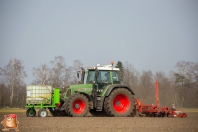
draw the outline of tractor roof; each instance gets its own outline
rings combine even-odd
[[[98,70],[110,70],[108,71],[112,70],[119,71],[119,68],[115,68],[111,66],[113,65],[109,65],[101,66],[97,64],[97,66],[92,67],[87,67],[87,70],[95,70],[96,67],[97,67]]]

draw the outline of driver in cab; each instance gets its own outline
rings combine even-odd
[[[109,84],[110,80],[110,76],[108,72],[106,73],[105,74],[105,78],[106,76],[105,82],[108,82]]]

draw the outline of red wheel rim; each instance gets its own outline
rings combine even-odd
[[[85,106],[86,106],[84,101],[80,99],[78,99],[74,101],[73,104],[73,110],[76,114],[80,114],[85,110]]]
[[[123,94],[120,94],[116,96],[113,101],[113,106],[115,111],[119,113],[125,113],[128,109],[130,105],[130,102],[127,96]]]

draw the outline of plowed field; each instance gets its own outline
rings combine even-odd
[[[52,117],[50,114],[49,117],[42,118],[37,116],[35,117],[26,117],[25,113],[15,113],[17,114],[17,118],[20,123],[19,124],[19,131],[24,132],[133,132],[187,132],[198,132],[198,113],[196,112],[192,112],[188,113],[188,117],[186,118],[179,118],[163,117],[165,118],[157,117],[93,117],[89,115],[87,116],[89,117]],[[0,113],[0,122],[4,120],[4,115],[9,113]],[[0,129],[2,130],[4,128],[2,124],[0,124]],[[9,131],[15,131],[14,129],[10,129]]]

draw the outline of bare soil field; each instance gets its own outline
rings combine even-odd
[[[50,114],[49,117],[42,118],[37,116],[35,117],[26,117],[25,113],[19,112],[20,113],[15,113],[13,114],[17,114],[17,119],[20,123],[19,124],[19,131],[24,132],[133,132],[187,132],[198,132],[198,112],[193,112],[187,113],[189,117],[185,118],[175,118],[167,117],[161,118],[163,117],[93,117],[89,115],[86,117],[52,117]],[[10,113],[5,113],[1,112],[0,115],[0,122],[4,120],[4,115],[8,114],[12,114]],[[0,124],[0,129],[2,130],[4,128],[2,124]],[[12,132],[16,131],[13,128],[8,131]]]

